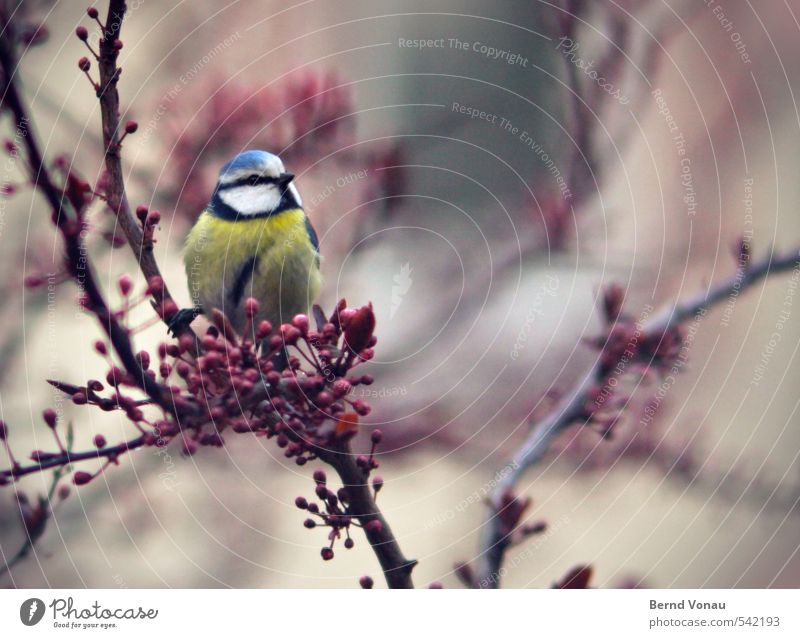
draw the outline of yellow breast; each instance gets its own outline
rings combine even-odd
[[[272,216],[232,221],[219,218],[206,211],[199,218],[187,238],[185,262],[192,302],[208,315],[213,307],[222,310],[239,328],[244,320],[242,305],[244,299],[251,296],[259,300],[261,307],[260,318],[265,318],[276,325],[290,320],[295,314],[307,312],[320,287],[321,279],[317,262],[318,255],[309,238],[305,223],[305,213],[300,209],[293,209]]]

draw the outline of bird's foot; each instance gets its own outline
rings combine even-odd
[[[198,307],[193,308],[187,308],[179,310],[171,319],[168,324],[167,330],[172,336],[176,336],[180,333],[186,330],[196,317],[202,313],[202,310]]]

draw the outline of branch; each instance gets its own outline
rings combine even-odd
[[[154,255],[153,244],[145,235],[141,225],[131,211],[126,192],[121,161],[120,102],[117,86],[122,69],[118,67],[117,62],[122,43],[119,37],[127,7],[124,0],[109,0],[109,7],[105,25],[101,25],[104,34],[100,41],[98,62],[100,78],[98,97],[101,109],[102,127],[106,169],[109,176],[107,194],[108,206],[113,211],[147,283],[156,278],[163,283],[155,301],[163,307],[175,304],[162,276]],[[177,336],[184,334],[195,336],[189,325],[176,325]],[[170,313],[159,312],[167,324]]]
[[[319,456],[336,470],[348,495],[348,512],[359,521],[378,559],[389,587],[395,589],[410,589],[414,587],[411,572],[418,561],[406,559],[392,531],[377,505],[368,482],[368,473],[357,464],[355,455],[350,451],[349,446],[338,449],[319,452]]]
[[[141,447],[148,443],[146,435],[142,435],[131,440],[112,446],[78,452],[65,451],[58,453],[39,454],[39,460],[28,465],[17,465],[10,469],[0,471],[0,479],[12,480],[30,474],[53,468],[62,468],[77,462],[103,458],[113,461],[123,454]]]
[[[0,567],[0,576],[10,571],[28,555],[44,532],[53,509],[52,503],[59,482],[66,472],[66,466],[58,466],[53,473],[49,488],[45,497],[39,497],[36,507],[32,508],[24,494],[17,492],[17,498],[21,521],[25,534],[25,539],[19,550]],[[71,426],[67,434],[66,452],[71,451],[74,440]],[[61,494],[61,499],[66,498],[66,494]]]
[[[498,588],[504,553],[510,545],[510,531],[503,524],[503,513],[515,499],[509,498],[524,472],[542,459],[557,436],[568,427],[577,423],[587,423],[591,418],[586,406],[591,403],[594,391],[606,375],[606,370],[614,368],[618,361],[604,361],[601,355],[574,390],[563,398],[543,420],[532,425],[531,432],[518,450],[504,466],[506,473],[499,482],[490,499],[490,512],[483,534],[477,584],[480,588]],[[692,318],[702,314],[711,306],[769,276],[800,268],[800,249],[776,258],[770,255],[761,262],[750,264],[746,256],[739,261],[742,265],[735,275],[715,285],[705,293],[678,303],[645,323],[641,328],[643,340],[654,339],[659,342],[667,335]]]
[[[77,452],[64,448],[58,435],[56,411],[47,409],[42,414],[59,448],[54,452],[33,451],[29,465],[20,464],[12,452],[5,423],[0,420],[0,439],[11,461],[11,469],[0,471],[0,486],[15,482],[22,476],[54,468],[65,470],[78,461],[105,459],[97,473],[75,472],[73,483],[86,485],[127,452],[145,446],[161,446],[180,439],[183,453],[191,456],[200,446],[222,447],[224,430],[276,438],[277,445],[300,466],[319,458],[333,465],[345,485],[339,497],[318,484],[328,510],[320,516],[329,528],[330,547],[323,548],[322,559],[333,558],[333,541],[347,532],[346,548],[353,547],[349,525],[362,526],[391,587],[414,587],[409,574],[417,562],[405,559],[368,486],[369,472],[378,466],[372,455],[381,433],[372,431],[373,450],[368,458],[351,454],[348,441],[358,432],[358,417],[370,413],[368,403],[348,396],[352,387],[373,383],[370,375],[347,376],[359,365],[372,359],[377,340],[372,305],[348,309],[343,299],[329,318],[316,308],[317,331],[310,329],[308,316],[298,315],[275,331],[268,321],[257,321],[258,300],[245,300],[245,313],[249,322],[243,335],[237,335],[222,312],[213,310],[213,323],[200,343],[188,328],[175,344],[158,344],[160,384],[149,363],[153,358],[145,351],[134,353],[129,331],[119,319],[127,315],[129,304],[119,314],[111,311],[98,284],[82,238],[91,188],[68,172],[64,188],[58,186],[49,173],[15,81],[17,61],[12,42],[4,35],[0,44],[0,58],[6,82],[3,104],[12,112],[27,150],[32,185],[44,194],[65,244],[67,271],[82,291],[83,306],[99,320],[125,370],[119,370],[110,359],[107,381],[112,388],[112,396],[98,396],[105,387],[97,380],[80,387],[57,381],[51,383],[69,395],[76,405],[92,405],[104,410],[120,408],[139,431],[138,437],[109,447],[101,435],[94,437],[95,449]],[[138,261],[159,315],[166,321],[177,308],[164,285],[154,257],[148,222],[152,214],[139,215],[141,228],[131,212],[124,186],[120,155],[122,140],[137,127],[129,122],[120,136],[117,56],[123,45],[118,37],[126,8],[123,0],[110,0],[106,25],[101,24],[93,7],[86,13],[104,29],[99,51],[100,84],[92,83],[100,100],[108,184],[106,197]],[[301,361],[293,356],[283,371],[274,370],[275,357],[292,345],[312,369],[301,371]],[[138,407],[151,404],[162,408],[166,419],[152,423]],[[140,389],[150,398],[144,401],[121,394],[123,385]],[[133,282],[120,278],[120,288],[126,300]],[[78,65],[87,76],[92,63],[83,57]],[[79,26],[75,35],[86,43],[88,30]],[[109,353],[101,340],[94,347],[103,357]],[[374,493],[383,484],[372,479]]]
[[[22,100],[16,84],[16,73],[18,65],[13,46],[8,36],[8,23],[3,16],[3,33],[0,37],[0,61],[6,81],[4,89],[3,102],[11,111],[27,151],[33,185],[43,194],[52,210],[52,219],[60,231],[65,243],[67,267],[70,275],[83,290],[86,308],[95,315],[113,346],[125,368],[136,381],[140,388],[157,403],[169,411],[175,409],[164,397],[161,386],[147,375],[137,360],[127,331],[110,311],[96,279],[92,265],[88,259],[81,235],[83,221],[81,213],[66,194],[57,188],[45,164],[27,109]]]

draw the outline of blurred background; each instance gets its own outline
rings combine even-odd
[[[625,289],[625,308],[634,318],[705,289],[736,270],[735,242],[744,236],[757,259],[800,243],[800,113],[797,108],[800,3],[758,1],[450,2],[446,1],[158,2],[131,0],[122,35],[121,117],[140,123],[123,152],[130,201],[162,211],[156,254],[169,286],[182,304],[190,302],[181,260],[184,236],[210,195],[220,165],[245,148],[277,152],[291,170],[320,238],[325,286],[319,302],[328,310],[343,296],[353,306],[374,302],[379,342],[364,397],[374,408],[367,420],[383,429],[381,505],[406,554],[419,559],[416,582],[459,586],[452,565],[475,557],[486,508],[481,502],[530,427],[590,366],[598,353],[583,341],[601,333],[597,292],[614,281]],[[657,393],[659,382],[642,382],[610,442],[588,428],[568,430],[546,461],[527,473],[519,489],[534,500],[530,518],[549,522],[549,530],[508,554],[505,587],[548,587],[576,563],[594,565],[596,587],[800,587],[800,433],[798,429],[798,272],[768,280],[718,306],[695,324],[687,369],[665,392]],[[378,564],[363,538],[325,564],[318,557],[324,533],[305,530],[293,498],[310,491],[310,470],[287,463],[272,442],[231,434],[223,450],[204,448],[191,458],[142,450],[59,503],[33,554],[0,579],[0,585],[15,587],[355,587],[361,574],[379,575]],[[51,445],[40,411],[51,406],[74,425],[78,448],[100,431],[112,442],[131,434],[123,418],[67,404],[44,379],[78,382],[104,375],[105,362],[91,350],[98,328],[77,310],[75,286],[60,283],[60,245],[41,200],[19,185],[19,167],[6,157],[0,170],[6,194],[0,201],[4,331],[0,337],[0,417],[11,427],[13,448],[20,452]],[[99,110],[93,90],[76,66],[85,49],[73,32],[82,23],[98,38],[80,3],[29,1],[20,9],[33,27],[44,23],[49,34],[21,57],[21,79],[50,160],[65,154],[92,184],[103,181]],[[120,273],[141,278],[108,209],[95,204],[89,247],[112,300]],[[7,560],[24,540],[13,489],[0,490],[0,551]],[[137,333],[136,346],[152,348],[166,337],[161,324]],[[31,500],[47,489],[47,476],[18,484]],[[6,116],[2,132],[14,137]]]

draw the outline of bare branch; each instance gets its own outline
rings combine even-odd
[[[502,514],[516,485],[525,471],[536,464],[545,456],[554,440],[562,431],[574,424],[585,424],[587,420],[586,405],[591,402],[592,391],[602,379],[609,363],[597,361],[571,393],[564,396],[544,419],[533,425],[530,433],[518,450],[504,466],[509,469],[499,482],[490,499],[490,513],[485,525],[481,546],[480,563],[476,580],[478,588],[497,588],[505,551],[508,547],[508,530],[504,530],[502,523]],[[686,322],[702,313],[711,306],[724,300],[737,291],[741,292],[766,277],[800,268],[800,250],[795,250],[785,255],[775,257],[771,255],[757,263],[750,263],[738,270],[736,274],[712,287],[704,293],[678,303],[646,322],[642,328],[643,336],[655,339],[660,339]]]

